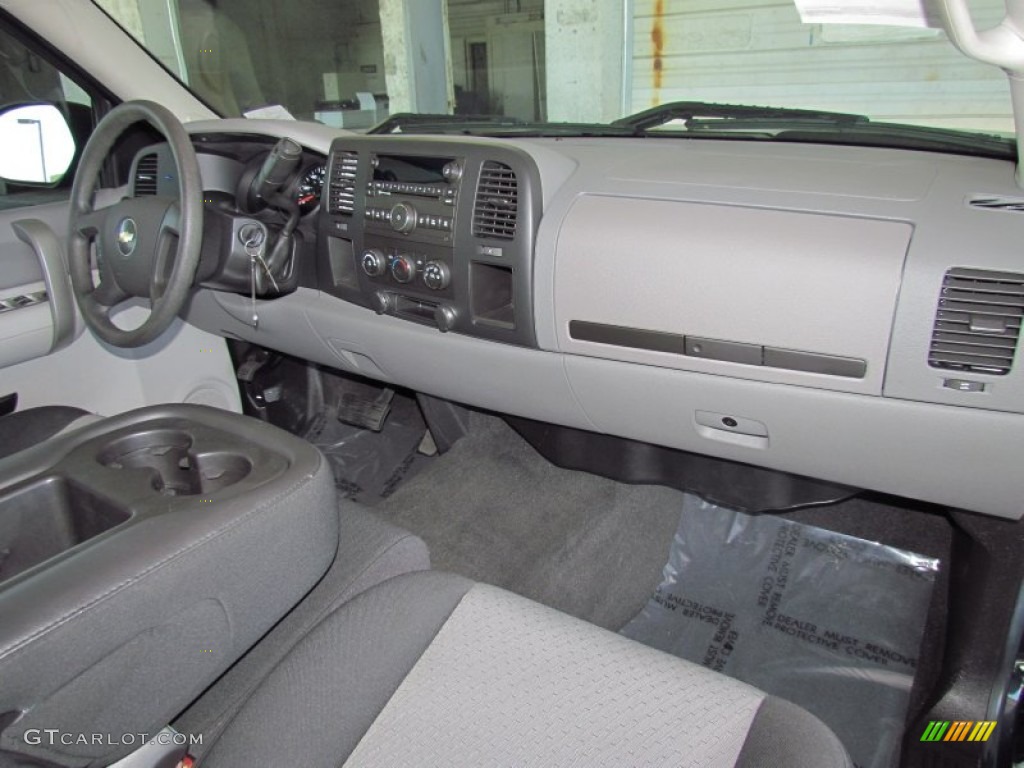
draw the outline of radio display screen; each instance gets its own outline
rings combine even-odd
[[[376,155],[377,162],[373,170],[373,180],[423,184],[431,184],[444,182],[443,167],[453,159],[428,156]]]

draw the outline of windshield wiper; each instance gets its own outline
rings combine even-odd
[[[714,104],[699,102],[674,102],[661,105],[617,120],[611,125],[630,128],[637,137],[672,136],[672,130],[657,130],[674,121],[682,121],[683,127],[675,134],[689,137],[740,138],[755,137],[768,140],[794,142],[838,144],[949,152],[1004,159],[1015,159],[1016,153],[1014,141],[1003,136],[943,128],[871,121],[868,117],[855,114],[802,109]]]
[[[661,105],[606,124],[584,123],[537,123],[506,116],[397,113],[368,131],[376,134],[399,133],[484,136],[514,138],[605,137],[670,138],[704,138],[854,145],[955,153],[1012,160],[1016,155],[1015,142],[1002,136],[943,128],[871,121],[868,117],[856,114],[803,109],[718,104],[702,102],[674,102]],[[677,131],[667,124],[680,120],[683,124]]]
[[[524,125],[523,121],[517,118],[494,115],[461,115],[416,113],[405,112],[393,114],[367,131],[368,134],[384,134],[408,132],[425,133],[433,133],[456,132],[464,126],[471,129],[481,125],[508,126]]]
[[[1003,136],[927,126],[887,123],[870,123],[832,129],[818,129],[808,126],[792,126],[774,135],[776,141],[813,142],[934,151],[954,152],[961,154],[1012,160],[1016,158],[1016,145],[1014,140]]]
[[[549,123],[529,122],[514,117],[477,115],[441,115],[402,113],[392,116],[369,130],[369,134],[385,134],[390,133],[464,135],[515,138],[623,136],[629,137],[634,135],[631,128],[608,124],[582,123]]]
[[[629,127],[640,136],[649,130],[680,119],[688,127],[697,122],[704,128],[713,123],[717,126],[733,121],[791,122],[803,125],[815,123],[833,126],[864,124],[870,122],[868,117],[855,114],[802,109],[721,104],[692,101],[669,102],[616,120],[611,125]]]

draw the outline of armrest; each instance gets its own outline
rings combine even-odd
[[[0,522],[8,501],[43,482],[64,483],[122,515],[110,528],[0,583],[0,713],[20,713],[0,734],[0,749],[67,765],[119,758],[140,745],[115,743],[121,734],[156,733],[274,625],[321,577],[335,556],[338,538],[333,479],[319,452],[306,442],[257,420],[200,406],[164,406],[127,412],[0,463]],[[27,744],[22,736],[31,729],[57,729],[63,734],[111,734],[103,743]],[[67,516],[72,527],[89,505],[71,493]]]

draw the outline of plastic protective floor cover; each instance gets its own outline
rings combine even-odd
[[[805,707],[829,725],[844,743],[856,764],[865,768],[887,768],[896,762],[938,561],[909,552],[768,515],[753,516],[721,508],[687,494],[661,585],[641,612],[620,631],[628,637],[724,673]]]

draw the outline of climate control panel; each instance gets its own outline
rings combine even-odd
[[[366,277],[379,280],[383,285],[391,282],[406,286],[415,284],[436,292],[444,292],[451,284],[451,267],[445,259],[427,254],[408,251],[394,246],[372,247],[365,250],[360,261],[361,268]]]

